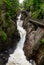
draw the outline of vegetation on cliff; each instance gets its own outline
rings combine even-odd
[[[36,61],[37,65],[40,64],[38,65],[43,65],[44,63],[44,27],[43,29],[44,25],[44,23],[43,25],[44,22],[44,0],[24,0],[24,2],[23,3],[19,3],[19,0],[0,0],[0,65],[4,65],[2,64],[6,65],[4,64],[6,59],[6,62],[9,56],[7,56],[15,50],[14,46],[15,47],[17,46],[15,46],[17,41],[19,41],[20,36],[17,29],[16,20],[16,18],[17,20],[16,15],[20,15],[18,14],[21,13],[21,20],[25,21],[23,22],[23,26],[27,33],[26,40],[24,46],[24,51],[27,58],[27,59],[31,60],[29,59],[34,59],[32,60]],[[41,25],[41,22],[42,23],[42,25],[42,26],[40,26],[37,24],[40,24]],[[31,20],[36,22],[34,22],[34,23],[30,21]],[[43,19],[43,24],[42,22],[41,19],[42,21]],[[29,20],[27,19],[31,19]]]
[[[6,46],[5,47],[9,45],[12,45],[13,44],[13,41],[15,43],[15,40],[17,40],[19,36],[18,36],[18,31],[17,30],[16,22],[14,20],[16,18],[16,13],[17,13],[17,11],[19,10],[19,3],[18,0],[0,0],[0,51],[2,49],[2,47]],[[3,45],[5,45],[3,46]],[[14,2],[13,1],[14,1]],[[17,39],[16,38],[17,38]]]
[[[31,12],[31,14],[32,18],[37,19],[44,19],[44,0],[24,0],[24,9],[30,12]]]

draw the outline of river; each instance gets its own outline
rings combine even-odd
[[[20,15],[16,18],[18,18],[17,23],[17,28],[19,32],[20,36],[20,40],[17,44],[16,50],[15,50],[12,55],[11,53],[7,63],[5,64],[8,65],[32,65],[26,58],[25,54],[24,56],[23,46],[24,48],[24,43],[26,39],[26,30],[22,27],[23,23],[23,20],[19,19],[21,18],[21,12]]]

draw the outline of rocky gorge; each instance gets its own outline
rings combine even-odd
[[[22,18],[24,20],[23,26],[25,30],[27,31],[27,36],[26,36],[26,40],[24,45],[24,52],[25,52],[25,54],[28,60],[33,59],[36,62],[37,65],[43,65],[44,64],[44,44],[41,43],[41,39],[43,39],[44,38],[44,28],[43,27],[41,27],[39,25],[36,25],[36,22],[33,24],[33,21],[31,20],[32,22],[31,23],[29,19],[30,19],[30,16],[28,16],[30,14],[25,11],[22,11],[23,14],[22,16],[24,17]],[[35,20],[34,21],[35,21]]]
[[[12,18],[11,20],[11,15],[10,17],[7,11],[6,13],[6,6],[4,4],[1,6],[0,15],[0,65],[5,65],[7,62],[9,58],[9,55],[13,53],[16,48],[17,44],[20,39],[20,35],[17,28],[17,20],[16,22],[17,18],[13,20]],[[26,38],[24,45],[24,52],[27,59],[29,61],[33,63],[34,60],[35,61],[37,65],[43,65],[44,63],[44,44],[42,44],[40,40],[43,38],[44,38],[44,28],[39,26],[37,23],[36,25],[31,22],[28,20],[30,17],[28,17],[29,12],[28,14],[27,11],[22,12],[24,11],[20,12],[22,11],[20,11],[18,14],[21,12],[22,15],[21,18],[22,21],[23,19],[23,25],[23,26],[27,33]],[[33,60],[33,61],[30,61],[30,59]],[[22,23],[20,24],[18,25],[21,25]],[[4,5],[4,6],[3,7],[3,5]],[[16,15],[16,17],[17,17],[17,16]],[[44,26],[44,25],[43,24],[43,26]],[[34,65],[35,64],[33,64],[33,65]]]

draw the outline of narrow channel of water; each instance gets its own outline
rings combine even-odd
[[[17,44],[16,50],[12,53],[14,54],[10,54],[10,56],[6,65],[33,65],[28,61],[27,60],[25,54],[24,56],[23,46],[24,48],[24,43],[26,39],[26,30],[22,27],[23,21],[19,18],[21,18],[21,14],[16,18],[18,18],[17,23],[17,28],[19,32],[20,36],[20,40]]]

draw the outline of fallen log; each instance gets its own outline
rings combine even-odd
[[[44,21],[39,22],[41,21],[37,20],[35,20],[31,18],[29,12],[28,12],[24,10],[20,12],[22,12],[22,13],[25,17],[24,16],[25,20],[25,21],[29,21],[30,22],[33,24],[38,26],[44,28]]]
[[[33,23],[34,25],[38,25],[40,27],[44,28],[44,23],[40,23],[43,22],[43,21],[40,22],[29,18],[29,22]]]

